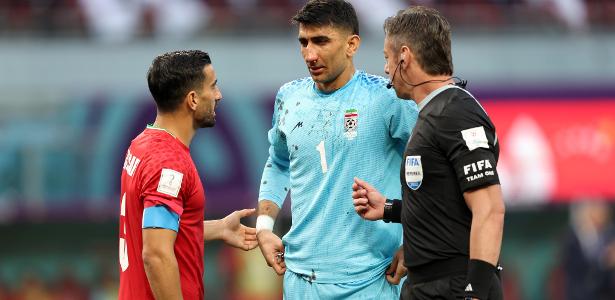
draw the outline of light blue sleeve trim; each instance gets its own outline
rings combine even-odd
[[[143,213],[143,217],[142,228],[163,228],[172,230],[178,232],[179,226],[179,215],[172,211],[166,206],[162,205],[155,205],[157,206],[148,207],[144,209]]]

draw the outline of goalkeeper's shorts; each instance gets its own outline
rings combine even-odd
[[[400,296],[402,282],[398,285],[389,284],[384,275],[365,281],[336,284],[332,283],[323,283],[311,282],[309,276],[298,274],[287,269],[284,276],[283,290],[284,300],[313,300],[362,299],[369,300],[373,299],[392,300],[398,300]]]

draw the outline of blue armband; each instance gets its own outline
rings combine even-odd
[[[179,228],[179,215],[171,210],[165,205],[155,205],[157,206],[148,207],[144,209],[143,214],[142,228],[163,228],[172,230],[177,232]]]

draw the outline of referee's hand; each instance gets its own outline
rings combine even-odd
[[[354,182],[352,186],[353,190],[352,197],[355,210],[362,218],[373,221],[382,219],[384,212],[384,206],[386,198],[367,182],[355,177]]]

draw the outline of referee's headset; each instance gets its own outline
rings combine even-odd
[[[416,84],[412,84],[405,81],[402,75],[402,81],[406,84],[415,87],[428,83],[435,82],[440,82],[447,81],[452,79],[456,80],[453,85],[463,88],[461,89],[465,89],[467,84],[467,80],[463,80],[457,76],[453,76],[443,80],[430,80],[426,81]],[[396,75],[398,69],[401,64],[405,61],[405,57],[404,55],[400,55],[400,59],[396,67],[393,75],[389,81],[386,86],[387,89],[391,89],[394,85],[393,86],[393,81]]]
[[[389,81],[386,86],[387,89],[391,89],[393,86],[393,81],[396,75],[398,69],[400,65],[404,62],[405,58],[405,56],[404,55],[400,55],[400,60],[397,65],[394,71],[394,73],[392,77]]]

